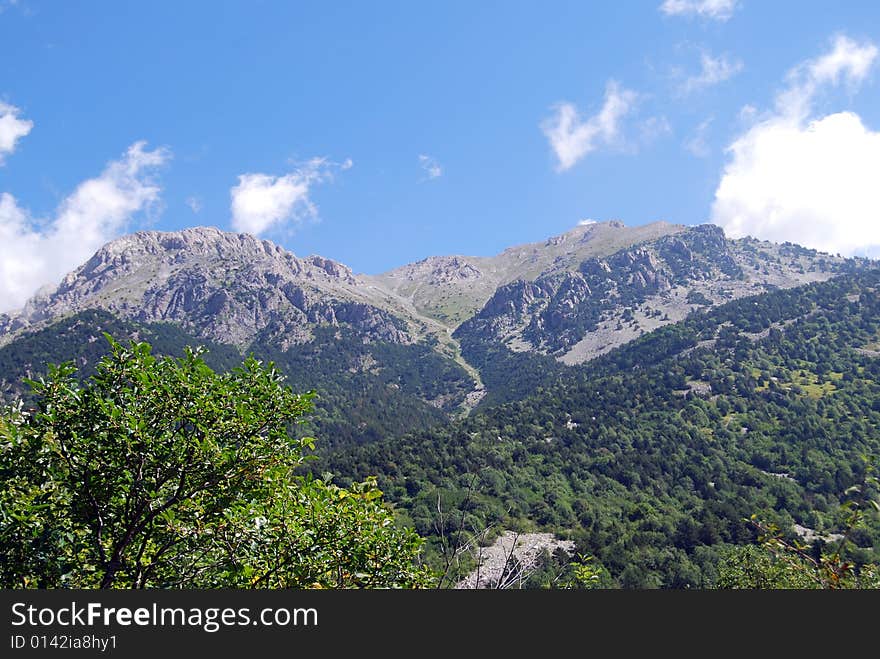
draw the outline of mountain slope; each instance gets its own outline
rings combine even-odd
[[[99,250],[88,262],[70,274],[55,289],[33,298],[20,313],[0,321],[0,331],[12,332],[63,315],[96,308],[140,322],[177,322],[200,336],[245,347],[257,337],[274,339],[284,346],[305,342],[311,337],[310,326],[318,324],[349,324],[370,339],[410,344],[416,338],[406,319],[379,307],[347,267],[316,255],[301,259],[270,242],[249,235],[225,233],[213,228],[201,227],[171,233],[141,232],[112,241]]]
[[[778,245],[750,240],[728,241],[719,227],[700,225],[629,247],[604,257],[589,257],[573,268],[547,271],[532,281],[518,280],[498,288],[480,312],[457,328],[454,337],[468,344],[475,340],[504,345],[514,352],[535,352],[554,356],[567,365],[582,363],[659,327],[681,319],[698,309],[775,288],[786,288],[823,280],[855,264],[792,245]]]
[[[571,365],[583,363],[641,335],[706,307],[763,290],[825,279],[834,273],[862,265],[789,245],[727,240],[719,228],[708,225],[686,227],[660,222],[630,229],[618,221],[584,225],[540,243],[512,247],[493,257],[435,257],[377,276],[355,275],[348,267],[317,255],[301,258],[264,239],[202,227],[169,233],[141,232],[110,242],[54,288],[36,295],[19,313],[0,316],[0,345],[71,315],[96,308],[137,324],[174,323],[189,335],[240,349],[283,355],[293,365],[305,355],[339,356],[332,342],[341,340],[346,346],[345,364],[364,358],[357,342],[379,346],[411,346],[416,372],[425,362],[424,348],[437,353],[436,372],[456,375],[435,396],[430,387],[420,388],[419,399],[450,413],[515,399],[556,380]],[[392,373],[402,369],[401,352],[382,348],[368,358]],[[327,365],[313,372],[348,378],[339,367]]]
[[[263,361],[274,361],[296,392],[315,391],[314,411],[294,433],[321,437],[320,450],[366,442],[447,422],[463,403],[474,383],[458,364],[441,356],[427,344],[399,344],[376,341],[365,343],[361,336],[348,327],[315,327],[315,338],[288,351],[271,344],[252,343],[248,352]],[[186,332],[181,326],[173,323],[141,323],[112,315],[107,311],[91,309],[67,316],[31,332],[22,333],[0,348],[0,402],[30,401],[30,390],[24,379],[42,377],[49,363],[73,362],[83,379],[93,373],[96,362],[110,351],[104,332],[123,343],[130,340],[149,341],[155,354],[181,357],[186,346],[200,346],[206,349],[204,360],[215,370],[225,371],[240,365],[244,356],[236,346],[218,343]]]
[[[392,292],[402,299],[408,300],[418,312],[452,328],[471,317],[485,305],[499,287],[516,280],[530,281],[542,276],[574,268],[583,260],[593,256],[606,256],[632,245],[683,231],[686,227],[660,222],[630,228],[617,221],[582,225],[542,242],[511,247],[492,257],[452,256],[433,256],[370,278],[376,286]]]
[[[621,587],[705,587],[713,583],[727,546],[753,542],[756,534],[746,521],[753,513],[778,524],[791,539],[800,535],[809,542],[839,531],[843,516],[839,507],[865,472],[864,454],[880,455],[880,271],[870,271],[733,301],[652,332],[577,369],[569,369],[557,382],[519,401],[493,408],[450,425],[333,454],[315,467],[334,471],[343,480],[378,473],[381,487],[436,548],[441,520],[470,529],[491,528],[550,531],[577,542],[577,552],[595,555]],[[877,562],[880,550],[880,520],[874,518],[852,538],[858,547],[851,560]]]
[[[235,347],[197,338],[172,323],[139,324],[120,318],[101,310],[87,310],[55,322],[32,332],[23,333],[0,348],[0,400],[10,401],[15,398],[29,400],[30,390],[23,380],[37,378],[45,374],[48,363],[72,362],[78,369],[81,377],[92,375],[99,359],[109,353],[109,345],[102,334],[107,333],[119,341],[136,340],[150,342],[156,354],[181,357],[186,346],[201,345],[206,351],[204,358],[207,364],[215,370],[224,371],[241,364],[242,355]]]

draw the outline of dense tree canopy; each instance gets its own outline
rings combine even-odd
[[[847,492],[866,478],[864,456],[880,454],[880,273],[873,271],[729,302],[657,330],[579,368],[556,374],[525,398],[491,408],[453,424],[327,455],[321,466],[353,479],[376,473],[386,495],[408,514],[417,531],[427,538],[429,556],[460,523],[468,529],[546,530],[576,542],[579,553],[591,555],[610,573],[615,586],[683,588],[718,586],[731,547],[754,545],[760,534],[748,521],[753,514],[780,528],[787,542],[803,541],[815,556],[845,527]],[[880,562],[880,518],[869,512],[849,539],[847,560],[858,566]],[[494,381],[504,381],[506,368],[519,366],[512,358],[493,355]],[[437,501],[441,500],[449,528],[437,528]]]
[[[0,422],[0,555],[0,583],[4,587],[146,588],[151,587],[413,587],[427,584],[427,571],[415,565],[421,540],[411,531],[397,528],[373,481],[367,480],[344,490],[324,478],[296,474],[312,444],[312,439],[291,440],[290,429],[311,407],[310,394],[294,394],[274,367],[252,359],[222,375],[210,370],[197,351],[187,350],[182,359],[153,357],[149,344],[132,342],[128,348],[111,341],[112,349],[89,379],[81,383],[72,364],[51,367],[47,376],[34,383],[36,407],[12,409]]]
[[[428,386],[438,366],[429,353],[410,363],[413,352],[389,352],[388,362],[399,366],[369,381],[358,372],[338,382],[316,427],[346,429],[378,410],[375,442],[360,443],[352,434],[316,461],[305,462],[301,420],[311,402],[285,388],[277,371],[249,359],[242,368],[217,376],[194,354],[157,361],[144,346],[115,347],[90,379],[79,385],[71,366],[58,367],[35,386],[36,409],[8,413],[1,433],[0,548],[9,559],[0,568],[4,585],[401,586],[426,584],[425,573],[413,567],[420,540],[414,533],[395,529],[390,512],[380,504],[378,485],[396,507],[395,513],[427,540],[424,558],[443,574],[443,544],[463,530],[487,543],[505,529],[550,531],[575,543],[577,555],[592,556],[593,585],[624,587],[792,587],[876,585],[880,554],[880,518],[866,507],[858,525],[848,524],[853,487],[862,488],[865,503],[879,498],[863,457],[880,454],[880,272],[872,271],[730,302],[656,330],[579,368],[562,368],[552,358],[514,353],[471,337],[461,343],[495,397],[467,418],[444,425],[415,423],[421,412],[398,404],[396,394],[410,388],[431,398],[457,391],[458,373],[447,370],[448,384],[435,390]],[[366,363],[364,349],[342,333],[320,346],[277,357],[299,381],[318,371],[330,378],[343,358]],[[552,556],[527,585],[579,583],[571,556]],[[778,532],[774,553],[756,544],[761,533],[748,519],[753,515]],[[323,475],[329,469],[352,488],[340,490]],[[345,405],[361,396],[362,407],[345,420]],[[399,435],[388,430],[397,422],[418,431]]]

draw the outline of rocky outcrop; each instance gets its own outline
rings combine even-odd
[[[413,282],[435,286],[458,283],[481,278],[483,274],[481,270],[463,256],[432,256],[402,267],[392,272],[390,276],[400,281]]]
[[[452,257],[444,258],[439,258],[431,259],[431,267],[428,282],[435,285],[477,279],[482,276],[481,271],[460,257]]]
[[[575,364],[684,316],[702,306],[762,292],[768,287],[787,287],[826,278],[843,266],[843,260],[789,244],[775,245],[750,239],[728,240],[720,228],[710,225],[686,227],[661,223],[629,228],[616,221],[584,225],[543,242],[509,248],[494,257],[441,256],[427,258],[378,276],[355,275],[347,266],[320,256],[299,257],[268,241],[211,228],[195,228],[177,232],[139,232],[108,243],[56,287],[34,297],[18,314],[0,315],[0,344],[18,332],[85,309],[101,309],[142,322],[161,321],[178,323],[199,336],[244,347],[257,339],[287,347],[310,340],[317,326],[348,326],[365,342],[411,343],[429,335],[447,355],[459,354],[455,341],[464,338],[553,355]]]
[[[521,345],[528,345],[553,354],[564,351],[596,327],[604,312],[622,305],[631,304],[670,289],[673,275],[653,249],[637,247],[623,250],[606,258],[590,258],[581,263],[576,271],[566,271],[541,277],[533,282],[517,282],[500,288],[474,318],[461,326],[456,334],[476,333],[486,340],[497,341],[513,337],[521,339]]]
[[[433,256],[373,277],[376,285],[404,299],[423,315],[435,320],[451,330],[476,315],[500,288],[518,281],[533,282],[545,276],[576,270],[579,264],[591,257],[603,258],[620,250],[648,241],[681,233],[686,227],[660,222],[629,228],[618,221],[584,223],[564,233],[539,242],[510,247],[493,256]]]
[[[632,339],[665,323],[680,319],[702,304],[758,293],[771,284],[791,286],[832,274],[833,267],[822,268],[813,255],[789,252],[779,246],[765,248],[781,252],[778,256],[769,255],[748,242],[741,243],[727,240],[719,226],[701,225],[622,249],[610,254],[583,259],[574,270],[549,271],[532,281],[519,281],[500,287],[477,314],[458,328],[454,337],[492,343],[503,343],[513,350],[534,350],[564,358],[590,334],[601,334],[602,340],[593,341],[573,359],[566,359],[567,363],[574,363]],[[745,275],[744,263],[755,263],[755,254],[762,258],[759,274]],[[775,273],[768,270],[768,263],[775,266]]]
[[[108,243],[82,266],[65,277],[58,287],[31,300],[18,316],[6,319],[7,330],[25,328],[45,320],[92,308],[102,309],[142,322],[166,321],[181,324],[201,336],[241,346],[247,346],[257,335],[273,337],[285,347],[309,339],[309,326],[347,324],[363,335],[364,339],[404,343],[412,342],[405,321],[373,305],[349,267],[319,256],[300,258],[274,244],[247,234],[235,234],[202,227],[169,233],[139,232]]]

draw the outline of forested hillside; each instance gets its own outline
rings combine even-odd
[[[297,392],[317,392],[314,411],[296,432],[322,437],[322,448],[355,444],[426,428],[447,421],[473,386],[470,376],[456,363],[443,357],[424,343],[407,345],[379,342],[366,343],[346,327],[315,329],[315,339],[294,349],[282,350],[276,342],[254,343],[247,352],[264,361],[274,361]],[[108,353],[110,347],[103,334],[107,333],[120,341],[132,339],[149,342],[157,354],[181,357],[186,346],[203,346],[205,362],[217,371],[226,371],[241,362],[242,355],[236,347],[197,337],[173,323],[141,323],[119,318],[100,310],[86,310],[31,333],[26,333],[0,348],[0,397],[8,403],[20,396],[28,403],[32,395],[24,380],[45,374],[47,364],[71,361],[79,368],[78,377],[91,376],[99,359]]]
[[[107,333],[119,340],[135,339],[149,342],[158,354],[181,357],[187,346],[201,345],[206,349],[205,360],[214,370],[225,371],[240,363],[242,354],[234,347],[195,337],[176,325],[169,323],[140,324],[116,317],[103,310],[88,310],[59,321],[35,332],[23,334],[12,342],[0,347],[0,395],[7,403],[14,397],[23,396],[27,401],[31,390],[24,382],[24,378],[36,378],[44,374],[48,363],[73,362],[79,370],[78,375],[83,378],[90,376],[101,357],[110,352],[110,347],[103,334]]]
[[[839,506],[865,473],[864,454],[880,454],[880,292],[880,273],[873,271],[735,301],[659,330],[563,376],[523,400],[493,408],[457,423],[332,454],[313,468],[334,471],[341,482],[373,474],[404,517],[439,548],[439,535],[451,536],[460,525],[467,529],[547,529],[576,541],[579,552],[595,555],[619,587],[677,587],[712,586],[729,545],[753,543],[757,533],[746,520],[753,514],[778,524],[789,537],[834,537],[843,522]],[[853,535],[860,561],[877,561],[880,531],[876,517]]]
[[[375,475],[403,521],[428,538],[427,559],[438,563],[441,546],[464,529],[488,542],[504,529],[545,530],[574,541],[578,554],[595,556],[609,586],[677,588],[714,585],[732,546],[754,543],[758,532],[746,520],[753,514],[814,547],[837,538],[844,524],[840,506],[865,474],[864,456],[880,454],[880,292],[880,271],[863,271],[794,289],[778,290],[697,311],[681,322],[661,327],[581,366],[566,366],[547,354],[513,351],[500,343],[462,332],[461,349],[479,373],[488,393],[468,418],[459,413],[474,384],[466,369],[433,349],[430,338],[410,344],[368,340],[348,326],[314,326],[311,340],[291,347],[270,339],[253,343],[246,352],[276,363],[296,392],[316,391],[315,410],[294,432],[318,437],[320,459],[308,464],[313,473],[333,472],[341,485]],[[222,372],[241,361],[240,349],[193,336],[176,324],[124,321],[103,311],[89,310],[20,336],[0,349],[3,398],[28,397],[23,378],[40,376],[47,363],[73,360],[85,377],[110,347],[102,334],[149,341],[157,354],[182,355],[186,345],[206,345],[206,362]],[[859,562],[877,562],[880,527],[875,517],[851,535]],[[532,586],[555,579],[552,560],[546,570],[533,576]]]

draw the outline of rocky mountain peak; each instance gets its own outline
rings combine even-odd
[[[635,227],[612,221],[583,224],[543,241],[512,247],[494,256],[433,256],[377,276],[355,275],[349,267],[322,256],[299,257],[270,241],[204,226],[175,232],[142,231],[110,242],[55,287],[36,295],[19,314],[0,316],[0,344],[19,331],[83,310],[99,309],[140,322],[173,322],[202,337],[246,347],[255,341],[272,342],[285,348],[312,340],[319,326],[349,326],[364,342],[412,343],[429,334],[450,355],[459,354],[466,340],[505,345],[515,351],[537,351],[571,363],[581,362],[706,305],[761,292],[770,287],[786,287],[830,277],[842,261],[797,248],[750,240],[730,241],[719,227],[708,225],[688,227],[661,222]]]
[[[474,263],[476,258],[457,256],[431,256],[387,273],[387,278],[413,282],[419,281],[434,285],[438,285],[481,277],[483,273]]]
[[[358,325],[367,335],[396,342],[409,342],[405,323],[370,304],[370,297],[347,266],[317,255],[301,259],[272,242],[249,235],[224,232],[212,227],[197,227],[175,232],[142,231],[111,241],[96,252],[86,263],[66,276],[58,286],[35,296],[19,314],[0,321],[0,332],[19,330],[51,318],[88,309],[101,309],[140,321],[168,321],[180,323],[208,338],[244,346],[262,332],[275,332],[285,346],[310,338],[309,325],[346,322]]]
[[[510,247],[493,256],[434,256],[371,278],[377,285],[400,297],[420,313],[452,329],[477,314],[500,288],[517,281],[534,281],[546,275],[576,271],[584,260],[593,257],[604,257],[634,245],[683,232],[686,227],[665,222],[658,222],[636,227],[628,227],[618,220],[580,224],[563,233],[538,242]]]
[[[503,344],[516,351],[535,351],[553,355],[568,364],[582,362],[664,324],[680,319],[701,306],[762,292],[770,287],[789,287],[830,277],[842,261],[821,261],[804,252],[791,252],[783,246],[763,243],[758,247],[749,243],[727,240],[721,228],[711,225],[680,228],[660,223],[643,227],[640,235],[648,238],[603,254],[598,250],[571,268],[570,261],[557,262],[533,280],[522,279],[498,288],[479,312],[458,327],[454,335],[461,341]],[[621,236],[633,231],[616,223],[597,223],[580,226],[545,243],[554,250],[575,242],[611,246],[617,244],[608,236]]]

